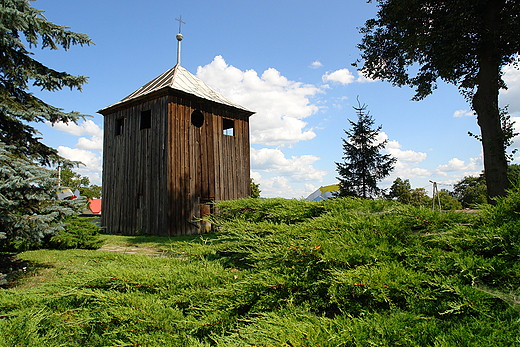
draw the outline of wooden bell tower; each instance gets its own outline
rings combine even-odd
[[[182,36],[179,32],[178,37],[178,64],[120,101],[99,111],[104,117],[103,182],[103,204],[102,221],[108,233],[131,235],[143,234],[156,235],[185,235],[208,231],[206,226],[199,219],[210,210],[209,202],[247,197],[250,192],[249,117],[254,113],[230,101],[207,85],[180,65],[180,43]]]

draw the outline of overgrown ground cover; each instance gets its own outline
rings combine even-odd
[[[316,202],[275,199],[249,199],[219,203],[220,213],[212,218],[220,230],[217,234],[180,238],[158,238],[105,236],[106,242],[124,247],[161,249],[161,254],[154,255],[88,250],[41,250],[24,252],[19,256],[30,263],[27,276],[14,287],[0,291],[0,345],[5,346],[505,346],[520,345],[520,283],[519,279],[520,195],[517,191],[499,202],[496,207],[488,206],[476,215],[458,212],[436,212],[386,201],[365,201],[357,199],[338,199]]]

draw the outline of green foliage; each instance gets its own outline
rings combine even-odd
[[[260,198],[260,192],[261,194],[260,186],[259,184],[254,182],[254,179],[251,178],[250,181],[250,197],[253,198]]]
[[[399,86],[408,85],[416,88],[415,99],[422,99],[434,91],[438,79],[458,85],[463,88],[471,89],[482,83],[477,77],[480,68],[479,61],[485,54],[490,54],[499,68],[517,60],[520,42],[519,38],[514,34],[520,27],[520,23],[516,19],[520,10],[516,1],[484,1],[477,4],[471,0],[433,4],[427,1],[387,0],[378,0],[379,11],[376,18],[368,20],[360,31],[364,35],[358,47],[362,50],[363,68],[369,77],[386,79]],[[490,45],[496,49],[492,52],[486,52],[475,48]],[[501,30],[487,32],[492,25],[496,25]],[[497,17],[486,16],[492,11],[498,11]],[[420,64],[419,69],[414,68],[416,63]],[[500,74],[496,78],[501,78]]]
[[[10,151],[13,147],[7,147],[0,141],[0,229],[3,236],[3,247],[19,249],[26,249],[40,245],[44,238],[54,235],[64,229],[63,218],[74,213],[73,206],[69,201],[58,200],[55,189],[57,185],[56,179],[52,178],[53,171],[40,166],[26,159],[13,155]]]
[[[60,186],[64,188],[68,188],[74,191],[77,189],[80,191],[81,196],[91,199],[94,198],[100,198],[102,195],[102,187],[97,185],[90,185],[90,179],[86,176],[82,176],[74,171],[69,167],[65,167],[60,169],[59,177],[60,179]],[[55,175],[56,179],[58,176],[58,172]]]
[[[217,202],[212,222],[218,226],[219,234],[178,238],[106,237],[107,241],[138,248],[154,246],[164,251],[161,257],[85,250],[54,251],[43,250],[21,253],[21,258],[54,275],[37,287],[22,283],[20,287],[0,291],[0,345],[13,346],[109,346],[120,345],[159,346],[399,346],[511,346],[520,343],[520,311],[518,274],[520,270],[519,223],[520,191],[511,191],[507,198],[497,200],[496,206],[487,205],[479,215],[451,211],[441,212],[385,200],[367,200],[356,198],[338,198],[316,202],[276,199],[247,199]]]
[[[460,210],[462,207],[461,203],[446,190],[442,190],[437,193],[434,198],[434,202],[428,195],[424,188],[418,188],[412,189],[408,179],[404,180],[398,177],[394,181],[387,196],[390,199],[394,199],[399,202],[412,205],[418,207],[422,206],[425,207],[435,207],[444,210]]]
[[[462,209],[462,204],[446,190],[443,189],[438,192],[433,198],[436,204],[440,206],[442,210],[458,210]]]
[[[317,216],[323,212],[323,207],[307,200],[303,200],[276,198],[260,200],[251,198],[247,199],[242,199],[234,201],[220,201],[217,203],[218,211],[212,222],[218,226],[224,221],[233,220],[238,219],[255,223],[265,221],[276,223],[293,224]]]
[[[488,172],[487,188],[490,197],[503,196],[508,187],[507,174],[507,158],[505,149],[510,143],[515,133],[507,112],[498,108],[498,92],[506,87],[502,77],[502,68],[510,64],[518,68],[520,48],[520,38],[515,33],[520,30],[520,6],[517,1],[483,1],[465,0],[442,2],[398,0],[377,0],[378,12],[375,18],[367,20],[364,27],[359,30],[364,35],[359,46],[363,63],[361,70],[367,77],[386,80],[397,86],[407,85],[416,89],[414,100],[420,100],[433,93],[439,80],[454,84],[471,103],[472,109],[476,112],[481,132],[480,138],[484,149],[484,166]]]
[[[82,197],[83,196],[89,199],[101,198],[102,196],[102,187],[98,185],[91,185],[87,187],[83,187],[79,189]]]
[[[78,189],[81,187],[88,186],[90,185],[90,179],[75,172],[69,167],[59,168],[59,172],[60,184],[61,186],[69,188],[73,190]]]
[[[98,249],[105,242],[98,236],[102,229],[97,223],[99,219],[95,217],[89,218],[82,218],[75,216],[69,216],[64,222],[66,223],[63,230],[59,231],[57,235],[51,237],[49,241],[45,246],[50,248],[63,249],[79,248],[80,249]]]
[[[352,127],[351,131],[345,131],[348,137],[347,139],[343,139],[343,150],[344,154],[342,163],[336,163],[340,190],[339,196],[350,196],[366,198],[374,198],[381,195],[381,189],[377,187],[377,183],[387,176],[393,170],[396,159],[387,154],[379,153],[385,148],[387,140],[378,143],[378,135],[382,127],[380,126],[375,129],[370,128],[375,124],[372,117],[366,110],[366,105],[360,105],[354,108],[357,112],[358,118],[357,122],[349,121]]]
[[[51,177],[51,172],[35,164],[46,165],[59,162],[71,162],[59,156],[56,150],[42,143],[37,130],[31,125],[40,122],[50,123],[75,121],[82,116],[75,112],[68,113],[41,100],[30,91],[31,87],[49,91],[56,91],[66,87],[79,89],[88,79],[83,76],[75,76],[49,68],[32,58],[33,53],[29,50],[38,46],[55,50],[61,47],[66,50],[73,45],[88,45],[93,42],[85,35],[71,32],[65,27],[54,24],[46,20],[42,11],[32,8],[29,0],[10,0],[0,2],[0,177],[0,236],[3,246],[25,249],[40,245],[44,238],[55,234],[64,228],[60,220],[73,212],[66,202],[58,201],[55,194],[56,180]]]
[[[465,177],[454,185],[453,195],[461,203],[464,208],[473,208],[479,205],[487,203],[487,194],[486,187],[485,178],[482,173],[479,177],[467,176]]]
[[[30,2],[26,0],[2,1],[0,8],[0,16],[2,24],[0,30],[0,73],[2,80],[0,87],[0,141],[13,146],[14,154],[35,159],[44,164],[64,161],[58,155],[56,150],[43,144],[37,136],[37,130],[28,122],[64,122],[75,121],[81,116],[75,112],[66,113],[62,110],[46,103],[31,93],[29,89],[33,86],[48,91],[57,91],[65,87],[81,89],[87,78],[83,76],[73,76],[64,72],[60,72],[46,66],[32,58],[33,53],[29,49],[39,46],[55,50],[60,47],[67,50],[73,45],[89,45],[93,42],[86,35],[72,32],[66,27],[49,22],[43,15],[43,11],[32,8]]]
[[[426,190],[423,188],[413,188],[415,189],[411,189],[410,194],[411,192],[410,204],[417,207],[427,207],[432,205],[431,199],[427,194]]]
[[[398,176],[394,181],[390,189],[388,196],[389,199],[395,199],[400,202],[406,204],[411,203],[412,196],[411,191],[411,185],[408,179],[403,180]]]
[[[482,172],[478,177],[470,176],[466,176],[454,185],[454,189],[452,195],[459,200],[464,208],[474,208],[480,205],[488,203],[488,197],[486,189],[486,179],[485,172]],[[520,165],[516,164],[509,164],[507,170],[507,176],[511,187],[516,188],[520,187]]]
[[[511,187],[514,189],[520,187],[520,165],[518,164],[511,164],[509,165],[508,166],[508,176],[510,183]]]

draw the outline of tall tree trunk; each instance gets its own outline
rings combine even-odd
[[[505,140],[502,128],[498,104],[500,71],[501,64],[494,37],[498,35],[500,24],[500,12],[504,5],[505,0],[490,0],[483,8],[483,20],[482,43],[479,49],[479,71],[477,77],[477,90],[473,98],[473,107],[477,115],[478,124],[481,130],[481,137],[483,149],[485,171],[488,195],[490,199],[505,195],[509,185],[507,174],[507,160],[505,152]]]

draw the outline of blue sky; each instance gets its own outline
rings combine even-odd
[[[174,20],[181,15],[184,22],[181,65],[232,100],[256,112],[251,118],[251,176],[259,183],[264,197],[302,198],[307,196],[319,187],[336,183],[336,162],[342,160],[342,138],[349,127],[348,119],[357,120],[353,106],[357,106],[357,98],[366,105],[377,125],[382,125],[382,137],[388,140],[387,151],[398,159],[395,170],[380,186],[388,187],[396,177],[410,180],[413,188],[431,189],[431,181],[438,182],[440,188],[451,189],[451,185],[467,175],[477,175],[482,169],[481,143],[467,135],[468,131],[479,134],[479,129],[467,103],[454,86],[440,83],[437,90],[423,101],[412,101],[413,89],[394,87],[386,82],[365,80],[351,65],[361,55],[355,45],[361,40],[357,29],[376,14],[376,6],[361,0],[314,2],[303,0],[295,1],[200,0],[180,1],[152,0],[148,1],[98,0],[37,0],[32,6],[42,10],[50,21],[89,35],[96,45],[56,51],[34,49],[35,57],[47,66],[73,74],[89,76],[89,82],[82,91],[34,92],[48,103],[68,111],[76,111],[93,116],[75,125],[38,125],[45,143],[58,149],[61,155],[86,163],[77,171],[90,177],[92,183],[101,184],[102,140],[103,118],[96,111],[121,99],[176,64],[176,39],[180,23]],[[505,80],[510,89],[501,94],[501,105],[508,104],[513,118],[520,117],[520,72],[506,66]],[[518,147],[520,140],[512,146]]]

